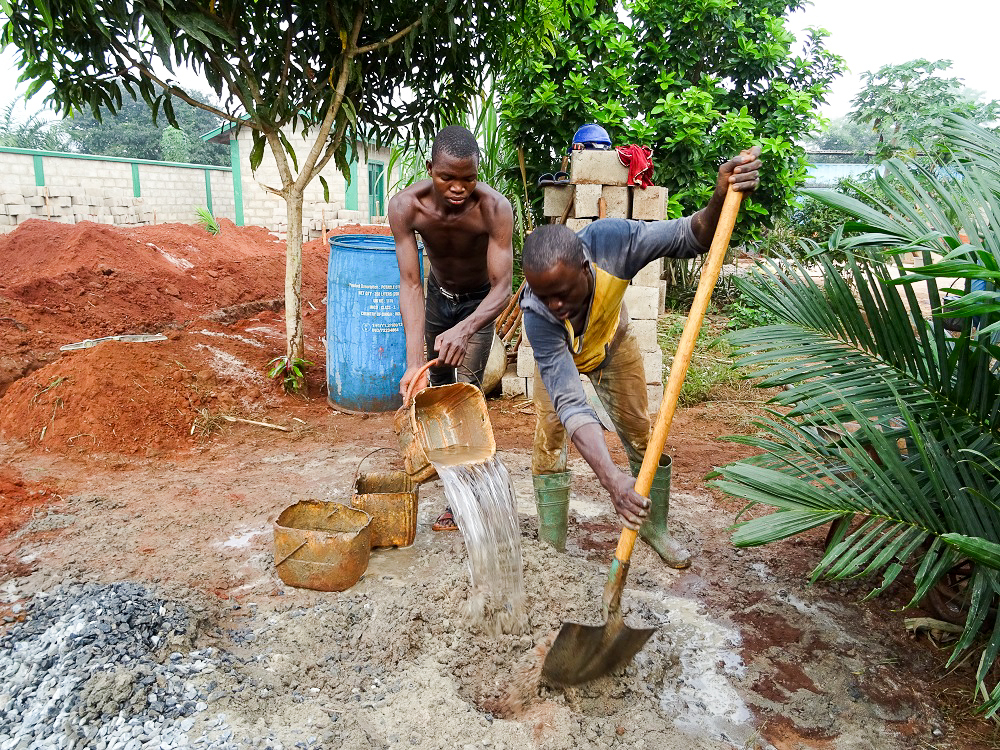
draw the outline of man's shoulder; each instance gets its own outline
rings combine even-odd
[[[608,253],[617,254],[629,247],[632,239],[633,229],[629,220],[614,218],[606,218],[604,219],[597,219],[577,232],[579,238],[593,261],[597,257]]]
[[[512,207],[509,200],[501,193],[487,183],[482,182],[478,182],[475,189],[479,204],[482,210],[488,212],[505,211],[512,211]]]
[[[418,205],[429,197],[429,188],[433,186],[429,178],[415,183],[394,194],[390,199],[389,203],[399,206],[405,206]]]

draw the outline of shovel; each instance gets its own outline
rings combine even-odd
[[[626,580],[630,558],[639,532],[626,527],[622,530],[605,586],[602,601],[605,624],[597,626],[568,622],[563,624],[543,663],[542,674],[549,682],[559,685],[576,685],[605,675],[628,662],[642,648],[656,628],[632,628],[625,624],[620,609],[620,598]],[[708,256],[703,267],[697,291],[681,336],[660,407],[635,485],[636,492],[648,499],[655,472],[665,445],[681,389],[704,317],[725,256],[743,195],[729,188]]]

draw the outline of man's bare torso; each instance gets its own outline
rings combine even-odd
[[[456,211],[443,210],[434,200],[434,189],[431,180],[424,180],[409,187],[397,196],[405,199],[404,210],[410,229],[418,234],[423,242],[436,279],[447,290],[458,293],[477,290],[489,283],[487,252],[489,244],[491,218],[503,197],[486,184],[478,183],[469,199]]]

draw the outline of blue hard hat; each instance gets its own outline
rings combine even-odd
[[[573,144],[584,144],[591,148],[604,148],[609,149],[611,146],[611,141],[608,133],[602,126],[592,123],[588,123],[579,127],[573,137]]]

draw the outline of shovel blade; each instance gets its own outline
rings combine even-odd
[[[611,616],[604,626],[591,626],[568,622],[563,624],[543,663],[542,674],[550,682],[559,685],[576,685],[606,675],[627,663],[639,652],[654,632],[656,628],[634,628],[627,626],[620,616]]]

